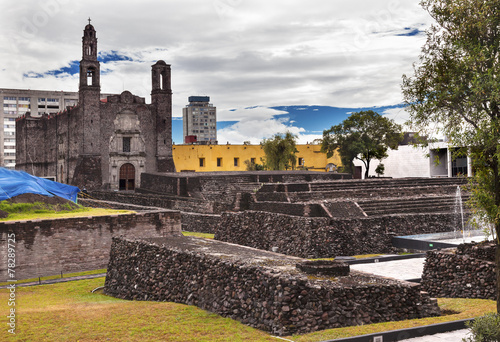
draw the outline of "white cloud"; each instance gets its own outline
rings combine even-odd
[[[300,144],[310,143],[316,139],[321,139],[323,134],[312,134],[313,132],[306,132],[305,128],[294,126],[295,121],[290,121],[289,117],[282,117],[280,118],[252,119],[244,119],[228,127],[218,130],[217,134],[219,143],[224,144],[228,142],[236,144],[240,144],[246,141],[249,141],[253,144],[258,144],[265,138],[271,138],[277,133],[283,133],[290,132],[297,136],[297,142]]]
[[[402,107],[398,107],[396,108],[391,108],[387,109],[383,112],[379,113],[381,115],[389,119],[395,120],[394,121],[398,124],[403,125],[409,120],[410,116],[410,115],[406,110],[406,109]]]
[[[190,95],[209,95],[222,120],[241,119],[269,120],[276,114],[242,109],[253,106],[304,105],[321,105],[351,108],[397,104],[401,102],[401,74],[411,72],[411,63],[417,59],[425,38],[421,36],[396,36],[407,27],[423,29],[432,21],[416,0],[347,1],[313,0],[251,0],[175,0],[169,1],[149,0],[139,1],[125,0],[118,2],[90,0],[79,2],[60,0],[10,2],[0,0],[0,28],[3,32],[0,42],[4,48],[0,53],[0,87],[16,88],[77,90],[78,82],[74,76],[60,77],[47,76],[39,79],[22,78],[28,72],[43,73],[63,67],[72,61],[81,59],[81,37],[89,15],[97,32],[99,51],[114,51],[134,57],[134,61],[106,64],[108,73],[101,77],[102,92],[118,93],[125,89],[150,100],[150,66],[160,58],[172,65],[173,115],[179,116]],[[232,108],[237,108],[237,112],[228,112]]]
[[[306,130],[301,128],[289,125],[289,118],[269,118],[264,120],[258,119],[244,119],[228,127],[218,130],[217,134],[219,143],[223,144],[224,143],[229,142],[237,144],[245,141],[249,141],[253,144],[258,144],[265,138],[270,138],[277,133],[284,133],[288,131],[293,134],[298,135]]]
[[[255,107],[223,109],[217,108],[217,121],[231,121],[250,120],[254,121],[267,120],[272,118],[276,115],[288,114],[288,112],[271,108],[260,106]]]

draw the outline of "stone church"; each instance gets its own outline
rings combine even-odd
[[[96,31],[89,21],[84,30],[83,41],[83,55],[80,65],[79,100],[78,105],[56,114],[33,117],[28,113],[16,121],[16,168],[41,177],[52,177],[57,181],[91,189],[103,189],[132,190],[140,185],[140,174],[144,172],[176,172],[172,156],[172,106],[171,73],[170,65],[161,60],[152,66],[152,81],[151,104],[146,104],[145,99],[125,91],[118,95],[107,96],[103,101],[100,97],[100,64],[97,58],[97,42]]]

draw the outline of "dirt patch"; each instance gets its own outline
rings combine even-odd
[[[37,194],[30,193],[26,193],[11,198],[4,201],[10,203],[42,203],[34,209],[45,209],[57,211],[67,210],[71,211],[80,208],[80,206],[73,202],[69,200],[56,196],[51,197]]]

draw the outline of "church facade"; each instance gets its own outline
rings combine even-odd
[[[80,68],[79,101],[77,105],[56,114],[33,117],[28,113],[16,120],[16,168],[40,177],[51,177],[57,181],[91,189],[131,190],[140,186],[140,174],[144,172],[176,172],[172,154],[172,106],[171,73],[170,65],[160,60],[152,66],[151,75],[152,81],[151,104],[146,104],[145,99],[125,91],[118,95],[112,95],[101,101],[100,96],[100,64],[97,58],[97,40],[95,28],[89,23],[84,30]]]

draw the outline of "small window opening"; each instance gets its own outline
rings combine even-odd
[[[93,84],[93,72],[92,70],[88,70],[87,73],[87,85],[92,86]]]
[[[124,137],[123,140],[123,152],[131,152],[131,138],[129,137]]]

